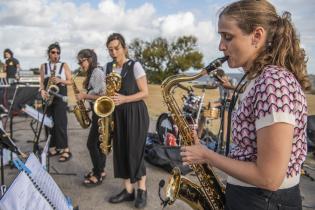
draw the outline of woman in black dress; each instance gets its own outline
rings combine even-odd
[[[125,41],[122,35],[118,33],[113,33],[108,38],[106,44],[113,61],[107,64],[106,69],[106,75],[113,71],[118,73],[122,76],[121,89],[112,97],[116,106],[113,114],[114,122],[113,158],[114,162],[114,177],[124,179],[124,189],[118,194],[109,199],[109,203],[119,203],[125,201],[135,201],[135,208],[141,208],[145,207],[147,198],[146,181],[146,168],[144,162],[144,150],[149,124],[149,117],[146,105],[143,100],[148,96],[148,89],[146,75],[140,63],[127,58],[127,49]],[[134,182],[138,184],[137,195],[135,200],[135,190],[133,186]]]

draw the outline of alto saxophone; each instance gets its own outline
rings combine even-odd
[[[52,104],[54,97],[55,96],[51,93],[58,93],[59,91],[59,87],[55,84],[54,83],[52,79],[54,76],[55,78],[56,72],[56,64],[54,64],[54,66],[52,70],[51,71],[51,75],[48,81],[46,88],[46,92],[47,92],[49,96],[47,100],[46,98],[46,105],[49,106]]]
[[[74,113],[77,120],[82,128],[88,128],[91,123],[91,120],[88,114],[88,112],[85,106],[84,101],[85,100],[77,100],[75,105],[72,111]],[[79,94],[80,92],[75,82],[75,79],[76,77],[79,73],[72,79],[72,85],[74,93],[75,94]]]
[[[110,153],[112,148],[112,135],[113,127],[112,114],[115,108],[115,106],[114,101],[110,98],[115,95],[114,94],[120,90],[121,86],[121,78],[120,74],[117,73],[112,71],[109,75],[106,76],[106,96],[99,97],[95,102],[94,107],[94,109],[95,113],[101,118],[98,120],[99,128],[99,132],[100,134],[99,139],[101,143],[100,144],[100,148],[102,152],[102,153],[107,154],[106,155]],[[116,64],[113,64],[113,69],[115,65]]]
[[[166,188],[166,200],[169,205],[173,204],[177,198],[182,200],[194,209],[204,209],[219,210],[224,209],[225,188],[221,181],[217,177],[211,167],[206,164],[193,164],[191,167],[197,176],[201,186],[195,184],[186,178],[181,177],[179,168],[174,168],[172,173],[172,175]],[[223,57],[217,59],[212,62],[199,73],[193,76],[179,75],[174,75],[165,79],[162,84],[162,92],[164,100],[170,112],[175,124],[176,124],[181,135],[181,144],[184,146],[188,146],[193,144],[193,140],[192,131],[188,123],[182,113],[172,94],[172,90],[178,83],[197,79],[217,69],[221,64],[227,60],[227,57]]]

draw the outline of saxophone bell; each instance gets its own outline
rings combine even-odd
[[[47,93],[51,95],[55,94],[53,93],[58,94],[59,92],[59,87],[56,85],[49,85],[51,86],[47,89]]]
[[[96,114],[97,115],[102,118],[107,117],[112,114],[113,110],[114,112],[115,106],[114,102],[110,97],[106,96],[102,96],[97,99],[94,104],[94,110]]]

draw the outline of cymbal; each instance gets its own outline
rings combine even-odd
[[[206,84],[197,84],[193,85],[194,88],[203,89],[215,89],[218,87],[216,85]]]

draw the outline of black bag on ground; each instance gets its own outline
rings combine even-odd
[[[174,167],[179,167],[181,171],[182,174],[184,175],[192,171],[190,167],[188,166],[184,166],[182,163],[180,153],[180,147],[174,146],[166,146],[158,144],[152,144],[150,145],[146,145],[145,152],[145,160],[151,164],[160,167],[170,173]]]
[[[308,143],[307,141],[309,149],[313,148],[314,150],[315,146],[315,115],[311,115],[307,117],[307,131]]]

